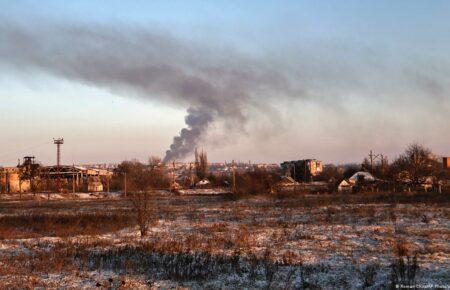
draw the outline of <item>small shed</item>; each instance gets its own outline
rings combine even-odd
[[[338,191],[341,192],[351,192],[353,188],[354,183],[353,183],[347,179],[345,179],[341,181],[338,186]]]

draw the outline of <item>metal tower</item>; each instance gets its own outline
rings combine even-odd
[[[59,169],[61,162],[60,164],[61,160],[61,145],[64,144],[64,140],[63,138],[59,138],[57,139],[52,139],[54,140],[54,144],[58,145],[57,146],[57,166]]]

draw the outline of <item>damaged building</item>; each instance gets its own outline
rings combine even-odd
[[[443,169],[448,170],[450,170],[450,157],[443,157]]]
[[[4,167],[0,169],[0,193],[21,193],[29,191],[31,187],[31,183],[29,179],[23,179],[22,176],[21,171],[19,167]]]
[[[37,176],[39,165],[35,163],[35,156],[25,156],[23,159],[23,163],[15,167],[6,167],[0,168],[0,193],[20,193],[27,192],[31,190],[32,184],[33,179]]]
[[[48,166],[46,167],[42,167],[40,173],[40,177],[42,181],[44,190],[55,185],[69,190],[78,191],[99,192],[109,190],[109,182],[113,172],[104,169],[88,168],[77,166]]]
[[[316,176],[323,172],[323,162],[315,159],[304,159],[302,160],[286,161],[280,164],[282,169],[286,175],[292,177],[295,181],[302,182],[311,182],[314,176]]]
[[[42,191],[77,191],[100,192],[109,190],[109,182],[112,176],[112,172],[105,169],[88,168],[77,166],[35,166],[34,162],[24,158],[24,162],[16,167],[6,167],[0,168],[0,193],[23,193],[32,191],[32,189]]]

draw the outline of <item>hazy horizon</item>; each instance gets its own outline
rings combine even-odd
[[[24,155],[33,155],[44,164],[55,164],[55,148],[52,138],[63,137],[62,160],[64,164],[95,163],[114,163],[135,158],[144,161],[151,155],[180,160],[192,160],[194,147],[204,148],[213,163],[234,160],[278,163],[284,160],[315,158],[328,163],[361,162],[371,149],[393,159],[412,142],[421,143],[438,155],[449,155],[450,76],[450,20],[447,15],[450,8],[449,1],[341,1],[288,1],[240,2],[166,1],[77,1],[73,3],[28,1],[0,1],[0,98],[2,111],[0,119],[0,166],[15,165]]]

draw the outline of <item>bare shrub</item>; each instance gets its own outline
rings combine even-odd
[[[417,260],[417,256],[412,257],[408,256],[406,258],[400,257],[391,264],[391,273],[390,280],[392,289],[398,288],[399,285],[406,286],[411,286],[415,285],[416,277],[419,270],[419,265]]]
[[[195,152],[195,169],[196,175],[199,180],[201,180],[207,177],[208,173],[208,168],[207,153],[202,150],[199,154],[196,147]]]
[[[111,181],[111,188],[114,190],[123,190],[125,185],[125,179],[127,188],[130,191],[144,191],[150,189],[159,188],[157,189],[169,188],[170,183],[170,179],[166,171],[166,168],[158,161],[156,157],[151,157],[149,160],[149,164],[144,164],[136,160],[128,161],[124,161],[118,165],[118,167],[114,170],[114,174]]]
[[[247,226],[243,225],[241,225],[236,233],[235,238],[235,245],[241,248],[246,248],[251,246],[251,234]]]
[[[274,279],[275,275],[278,271],[279,266],[277,262],[273,262],[271,258],[272,252],[268,249],[266,249],[262,261],[263,268],[264,270],[265,278],[267,285],[267,289],[270,289],[272,283]]]
[[[155,209],[155,205],[152,201],[151,196],[148,192],[137,192],[130,195],[130,199],[131,203],[136,215],[136,220],[139,227],[140,232],[141,236],[146,236],[148,231],[149,226],[151,221],[151,216]]]
[[[400,239],[396,241],[395,247],[395,251],[398,257],[401,257],[408,256],[409,252],[409,246],[406,240],[404,239]]]
[[[428,215],[424,214],[423,214],[421,218],[421,222],[427,224],[429,224],[431,221],[431,219]]]
[[[299,260],[299,255],[296,253],[290,250],[288,250],[284,252],[281,259],[283,265],[291,265],[295,264],[296,261]]]
[[[376,281],[376,277],[380,269],[379,265],[375,264],[368,264],[364,266],[360,268],[359,268],[357,272],[361,280],[362,280],[363,288],[368,288],[374,285],[375,281]]]
[[[256,169],[255,171],[236,174],[236,195],[246,195],[265,194],[270,193],[275,183],[279,178],[277,174],[269,172],[265,170],[260,169]]]

